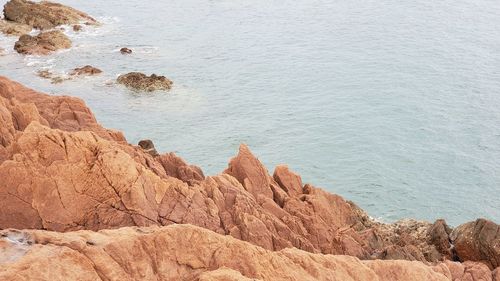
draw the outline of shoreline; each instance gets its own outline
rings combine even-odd
[[[190,165],[172,153],[161,154],[127,143],[121,132],[107,129],[100,126],[82,100],[65,96],[55,96],[38,93],[6,78],[0,78],[0,98],[7,114],[2,119],[12,115],[12,127],[2,134],[3,144],[0,148],[0,175],[4,180],[0,185],[0,199],[6,207],[0,216],[0,228],[40,229],[58,232],[62,234],[39,234],[45,236],[70,234],[76,230],[97,231],[132,226],[144,227],[177,224],[191,224],[211,230],[214,235],[228,235],[271,251],[278,251],[292,247],[315,253],[354,256],[362,260],[416,260],[424,264],[442,265],[447,260],[476,261],[474,267],[489,265],[491,270],[495,269],[498,256],[494,253],[499,241],[497,224],[486,220],[479,220],[461,225],[453,230],[442,220],[431,224],[409,220],[393,224],[379,223],[369,218],[367,214],[353,203],[308,184],[303,184],[300,177],[285,166],[277,166],[272,176],[244,144],[237,155],[232,159],[223,174],[206,177],[198,166]],[[29,231],[7,230],[6,238],[13,231],[31,237],[39,235]],[[7,242],[7,249],[17,249],[18,243]],[[22,254],[16,262],[24,262]],[[31,202],[28,206],[21,202]]]
[[[429,222],[406,218],[389,224],[375,219],[354,202],[306,182],[286,165],[277,165],[270,171],[245,143],[240,144],[237,154],[230,159],[225,170],[215,175],[205,175],[203,169],[186,161],[172,152],[157,151],[152,140],[143,139],[136,145],[128,142],[123,132],[102,126],[83,99],[40,92],[0,75],[0,215],[0,280],[228,280],[359,280],[500,281],[500,224],[482,217],[451,228],[444,219]],[[4,7],[5,19],[0,19],[0,31],[20,38],[13,47],[21,55],[49,55],[70,51],[72,40],[61,30],[61,26],[71,26],[74,32],[99,24],[94,18],[70,7],[49,2],[31,2],[24,0],[10,0]],[[161,75],[131,72],[117,76],[116,82],[136,92],[170,91],[174,82]],[[37,73],[54,84],[81,77],[99,75],[103,70],[85,64],[68,70],[66,77],[46,70]],[[119,51],[125,57],[136,51],[123,46]]]

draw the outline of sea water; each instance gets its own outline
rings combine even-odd
[[[11,50],[16,38],[0,37],[0,47],[8,48],[8,54],[0,58],[0,73],[35,89],[58,95],[66,94],[83,98],[104,126],[122,130],[131,144],[143,139],[152,139],[160,152],[173,151],[191,163],[201,166],[206,174],[217,174],[225,168],[230,157],[236,155],[239,143],[246,143],[271,171],[276,164],[285,163],[302,176],[303,180],[354,201],[374,217],[387,221],[409,217],[431,221],[443,217],[453,226],[482,216],[500,223],[500,0],[418,0],[412,1],[390,0],[251,0],[90,1],[60,0],[65,4],[87,12],[104,24],[98,27],[84,26],[84,32],[65,31],[74,43],[72,49],[45,57],[17,55]],[[131,71],[165,75],[175,82],[171,92],[137,93],[114,83],[117,76]],[[105,73],[95,77],[81,78],[55,85],[35,75],[37,71],[46,69],[58,74],[67,74],[70,70],[88,64],[101,68]],[[124,56],[118,51],[122,47],[130,47],[134,54]]]

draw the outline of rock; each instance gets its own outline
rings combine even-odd
[[[454,259],[453,255],[451,251],[451,245],[450,241],[449,236],[452,230],[446,223],[443,219],[435,220],[435,223],[429,228],[428,232],[428,236],[430,240],[430,244],[434,245],[439,253],[448,259]]]
[[[72,26],[73,31],[78,32],[82,30],[82,26],[78,24]]]
[[[37,72],[37,75],[42,78],[49,79],[51,84],[59,84],[69,79],[70,78],[56,75],[48,70],[41,70]]]
[[[43,32],[36,36],[31,36],[27,34],[21,36],[15,44],[14,48],[17,52],[21,54],[34,55],[46,55],[58,50],[63,49],[67,49],[71,47],[71,42],[68,37],[58,30]]]
[[[56,75],[51,72],[48,70],[41,70],[37,72],[37,74],[39,77],[51,80],[51,83],[54,84],[58,84],[63,82],[67,80],[69,80],[69,78],[61,76]]]
[[[174,177],[182,181],[192,185],[201,181],[205,179],[203,172],[198,166],[188,165],[184,160],[173,153],[167,153],[158,157],[158,161],[162,166],[168,176]]]
[[[70,72],[70,75],[75,76],[91,76],[96,75],[101,73],[103,72],[99,69],[95,67],[88,65],[78,68],[76,68]]]
[[[278,165],[275,169],[273,176],[274,180],[290,195],[294,196],[299,195],[303,193],[302,186],[303,188],[301,177],[298,175],[290,171],[286,165]]]
[[[157,156],[159,155],[154,146],[153,142],[150,140],[143,140],[139,141],[138,145],[148,153],[153,156]]]
[[[476,261],[483,262],[492,269],[500,266],[500,226],[494,222],[484,219],[478,219],[475,221],[466,223],[459,226],[453,230],[450,236],[453,246],[460,261]]]
[[[171,89],[173,82],[164,76],[158,76],[154,74],[150,76],[146,76],[145,74],[136,72],[132,72],[127,74],[121,75],[117,78],[117,82],[124,85],[129,88],[136,90],[143,91],[149,91],[149,92],[153,91],[162,90],[167,91]]]
[[[0,228],[35,229],[63,232],[87,230],[75,233],[28,232],[54,237],[33,239],[37,245],[24,256],[35,255],[27,261],[37,273],[46,268],[49,273],[57,272],[58,267],[51,257],[51,266],[45,264],[47,253],[63,253],[61,262],[66,271],[71,260],[84,267],[90,265],[86,276],[105,272],[91,265],[102,260],[89,260],[88,255],[97,247],[123,238],[127,241],[110,247],[122,247],[134,256],[112,256],[126,264],[115,267],[117,261],[103,262],[103,268],[111,266],[109,274],[156,265],[155,259],[168,260],[171,256],[157,256],[175,254],[175,266],[180,265],[189,274],[205,273],[204,278],[224,277],[237,279],[238,273],[247,278],[258,278],[255,267],[247,272],[248,265],[262,260],[266,261],[261,269],[281,274],[279,261],[285,256],[272,256],[272,263],[259,254],[278,251],[294,261],[295,274],[313,274],[310,279],[321,279],[324,270],[335,268],[335,276],[343,280],[351,275],[341,275],[337,268],[350,265],[351,274],[387,280],[417,276],[409,280],[430,280],[438,274],[447,278],[454,275],[466,276],[492,278],[492,273],[478,263],[438,263],[442,239],[448,231],[444,222],[431,223],[408,220],[387,224],[376,222],[352,202],[308,184],[302,184],[300,177],[285,166],[277,167],[273,177],[245,144],[241,146],[238,155],[232,159],[223,174],[205,177],[201,169],[188,163],[172,153],[154,156],[144,150],[153,147],[152,142],[142,143],[142,147],[128,144],[121,133],[103,128],[80,99],[38,93],[0,76],[0,183]],[[143,247],[125,248],[145,237],[128,238],[122,227],[136,226],[132,232],[144,233],[170,224],[189,224],[211,230],[200,233],[181,229],[183,241],[179,240],[166,250],[161,248],[158,253]],[[247,252],[238,248],[223,257],[245,268],[226,265],[213,266],[217,256],[227,247],[202,240],[203,246],[219,248],[215,256],[209,251],[209,270],[199,270],[200,263],[183,263],[186,251],[195,250],[200,257],[204,257],[205,251],[193,237],[206,236],[209,241],[218,241],[219,233],[242,241],[233,240],[257,251]],[[491,253],[483,244],[490,245],[489,227],[483,226],[479,236],[470,235],[472,243],[484,246],[480,253]],[[8,271],[14,274],[31,270],[23,263],[16,267],[0,268],[0,277]],[[146,243],[155,247],[166,247],[160,235]],[[90,249],[79,259],[71,255],[80,251],[79,245]],[[356,259],[404,259],[413,261],[360,261]],[[319,254],[350,255],[337,263],[331,260],[339,257]],[[104,236],[91,231],[120,228],[115,236],[112,230],[100,231]],[[452,239],[459,255],[460,239]],[[461,255],[461,261],[477,259],[473,256]],[[469,227],[460,228],[456,237],[461,237]],[[139,271],[158,273],[159,267]],[[435,267],[426,266],[426,262],[437,262]],[[309,252],[296,256],[297,249]],[[274,275],[265,275],[263,279],[273,279]],[[176,267],[168,270],[173,274],[178,271]],[[324,268],[316,263],[325,260]],[[59,278],[57,273],[46,278]],[[469,275],[459,274],[461,269]],[[79,240],[79,235],[88,240]],[[225,239],[221,245],[228,245]]]
[[[242,144],[239,149],[238,155],[231,160],[228,167],[224,172],[236,178],[245,188],[249,192],[256,198],[260,196],[271,198],[273,198],[273,192],[270,186],[270,179],[267,170],[257,158],[252,154],[247,146]]]
[[[20,36],[27,33],[31,32],[32,29],[33,28],[27,25],[21,24],[14,22],[7,21],[2,19],[0,19],[0,32],[4,33],[5,35],[12,36]]]
[[[0,76],[0,123],[0,147],[12,144],[10,140],[14,139],[16,132],[22,131],[32,122],[37,122],[44,126],[69,132],[84,131],[91,131],[96,134],[101,138],[115,141],[119,143],[125,142],[125,138],[121,132],[116,131],[103,128],[96,120],[94,115],[81,99],[65,96],[55,96],[40,93],[25,87],[4,77]],[[13,134],[6,133],[6,131],[13,132]]]
[[[52,85],[53,84],[57,84],[71,79],[76,76],[91,76],[96,75],[102,72],[100,69],[88,65],[83,67],[73,69],[70,73],[69,76],[65,75],[56,75],[50,71],[48,70],[41,70],[37,72],[38,76],[47,79],[51,80]]]
[[[123,54],[131,54],[132,52],[132,50],[128,48],[124,47],[120,49],[120,53]]]
[[[497,267],[492,273],[493,278],[491,279],[494,281],[500,281],[500,267]]]
[[[72,24],[78,24],[81,22],[92,24],[97,24],[97,21],[88,15],[75,9],[60,4],[47,1],[38,2],[34,2],[23,0],[11,0],[4,5],[4,15],[6,20],[27,25],[33,28],[40,29],[50,29],[59,25]]]
[[[0,47],[0,56],[2,56],[6,55],[6,53],[5,49],[4,49]]]
[[[30,250],[21,252],[9,264],[0,264],[0,279],[5,280],[79,280],[278,280],[345,280],[368,281],[411,281],[415,280],[438,281],[446,281],[451,280],[442,273],[422,263],[403,261],[361,261],[355,257],[313,254],[295,249],[287,249],[275,252],[265,250],[259,247],[191,225],[171,225],[164,227],[134,228],[123,228],[98,232],[82,231],[71,233],[60,233],[37,230],[26,230],[15,235],[22,235],[34,243],[13,242],[16,239],[2,239],[8,248],[17,248],[21,244]],[[9,230],[3,230],[0,235],[8,237],[13,236]],[[443,265],[443,270],[448,269]]]

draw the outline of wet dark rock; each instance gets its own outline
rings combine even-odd
[[[88,65],[78,68],[75,68],[70,74],[70,75],[75,76],[91,76],[96,75],[102,73],[102,70],[99,69],[95,67]]]
[[[428,232],[429,242],[436,247],[436,250],[442,255],[448,258],[448,259],[452,259],[451,246],[449,236],[452,230],[446,223],[443,219],[439,219],[434,222],[434,224],[429,228]]]
[[[143,150],[153,156],[157,156],[159,155],[157,151],[154,146],[153,142],[150,140],[140,140],[138,144]]]
[[[127,74],[121,75],[117,78],[117,82],[124,85],[129,88],[136,90],[143,91],[149,91],[149,92],[158,90],[162,90],[167,91],[171,89],[173,82],[164,76],[160,76],[153,74],[150,77],[142,73],[136,72],[132,72]]]
[[[120,49],[120,53],[123,54],[131,54],[132,52],[132,50],[128,48],[124,47]]]

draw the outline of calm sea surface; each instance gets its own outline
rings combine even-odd
[[[500,222],[500,0],[417,0],[413,1],[387,0],[342,1],[334,0],[249,0],[91,1],[65,0],[61,2],[90,13],[104,24],[98,28],[87,27],[83,33],[66,32],[75,43],[72,49],[47,57],[23,57],[12,52],[0,59],[0,73],[36,89],[55,94],[69,94],[84,99],[104,126],[123,130],[132,144],[143,138],[151,138],[161,152],[174,151],[191,163],[199,164],[207,174],[216,174],[223,170],[242,142],[247,143],[271,171],[276,164],[285,163],[309,182],[356,202],[374,217],[387,221],[408,217],[431,220],[444,216],[453,226],[480,216]],[[112,83],[118,75],[130,71],[164,74],[176,83],[171,93],[135,93]],[[104,75],[52,85],[34,74],[42,68],[61,74],[87,64],[102,68]],[[0,36],[0,46],[11,50],[15,39]],[[134,50],[134,55],[122,56],[118,50],[125,45]]]

